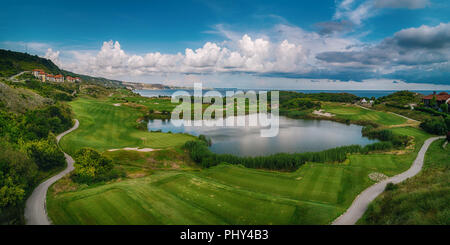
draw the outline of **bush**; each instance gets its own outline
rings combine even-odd
[[[60,133],[68,129],[72,126],[72,121],[70,113],[70,109],[61,105],[53,105],[43,109],[30,111],[25,114],[20,126],[23,131],[24,137],[29,140],[35,140],[45,138],[47,138],[50,132],[56,133]]]
[[[442,111],[442,112],[447,113],[449,112],[449,108],[447,103],[443,103],[443,105],[442,103],[440,107]]]
[[[206,137],[206,136],[201,134],[201,135],[198,136],[199,140],[200,140],[206,143],[208,145],[206,146],[211,146],[212,144],[212,143],[211,139]]]
[[[321,105],[321,103],[319,102],[315,102],[308,98],[295,98],[281,104],[281,107],[288,109],[304,110],[309,109],[316,108],[320,109]]]
[[[414,110],[420,111],[430,114],[434,116],[440,116],[447,117],[447,113],[437,111],[437,110],[427,107],[417,106],[419,107],[415,107]]]
[[[96,182],[105,181],[124,176],[124,173],[116,169],[114,169],[114,165],[112,164],[112,160],[104,156],[95,150],[90,148],[82,148],[76,152],[74,156],[75,164],[75,169],[72,178],[75,182],[91,184]]]
[[[60,167],[65,165],[65,157],[63,153],[59,148],[54,141],[50,140],[40,140],[38,141],[33,141],[26,144],[26,150],[31,159],[33,159],[39,168],[43,170],[48,170],[56,167]]]
[[[420,127],[426,131],[426,132],[438,135],[444,135],[447,133],[448,129],[448,124],[450,124],[450,121],[447,117],[445,120],[441,118],[434,118],[432,119],[427,119],[423,122],[420,125]]]
[[[253,168],[261,168],[275,170],[286,170],[291,171],[295,170],[306,162],[343,162],[347,157],[347,153],[356,153],[362,151],[362,147],[358,145],[344,146],[331,149],[320,152],[312,152],[291,154],[285,153],[280,153],[268,156],[248,157],[241,157],[229,154],[215,154],[209,150],[206,143],[201,141],[187,141],[183,147],[189,151],[191,159],[203,167],[210,167],[222,162],[226,162],[230,164],[240,164],[246,167]]]
[[[24,202],[25,192],[36,182],[37,170],[37,166],[25,153],[15,150],[9,146],[1,145],[0,143],[0,215],[4,209],[17,207]]]
[[[398,186],[394,184],[391,182],[387,183],[387,184],[385,188],[385,191],[392,191],[398,189]]]

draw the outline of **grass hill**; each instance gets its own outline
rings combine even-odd
[[[7,77],[14,75],[23,71],[35,69],[41,69],[48,73],[57,74],[63,73],[58,67],[50,60],[33,55],[25,53],[17,52],[6,50],[0,49],[0,76]]]
[[[110,87],[124,87],[121,81],[97,77],[93,77],[85,75],[75,73],[61,69],[50,60],[48,59],[42,58],[36,55],[32,55],[25,53],[17,52],[6,50],[0,49],[0,77],[10,77],[23,71],[30,71],[34,69],[41,69],[48,73],[55,74],[61,74],[65,76],[80,77],[84,81],[88,83]]]

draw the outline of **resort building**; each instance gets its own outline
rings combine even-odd
[[[54,76],[51,74],[47,74],[46,77],[47,82],[48,81],[55,82],[55,76]]]
[[[66,81],[71,82],[75,82],[76,80],[74,77],[68,76],[66,77]]]
[[[56,82],[64,82],[64,76],[59,74],[60,75],[55,75],[54,77]]]
[[[33,69],[32,71],[32,75],[39,79],[43,82],[47,81],[54,82],[64,82],[65,80],[64,76],[60,74],[56,75],[50,74],[45,73],[42,69]],[[66,79],[69,82],[81,82],[81,80],[79,77],[75,77],[67,76]]]
[[[436,100],[436,105],[439,106],[444,103],[450,104],[450,96],[448,93],[444,92],[442,92],[438,94],[437,95],[435,91],[433,94],[423,97],[423,100],[424,104],[428,106],[431,105],[431,102],[433,99],[434,96]]]

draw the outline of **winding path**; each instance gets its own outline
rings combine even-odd
[[[359,194],[344,214],[343,214],[334,221],[333,221],[332,225],[353,225],[362,217],[364,213],[367,209],[369,204],[379,195],[383,192],[387,184],[391,182],[395,184],[399,183],[409,178],[414,176],[419,173],[423,166],[425,154],[430,144],[436,140],[441,139],[446,137],[444,136],[430,138],[425,141],[411,167],[406,171],[397,175],[377,183],[369,187]]]
[[[24,214],[27,225],[50,225],[51,222],[47,215],[46,208],[46,196],[48,188],[54,183],[65,175],[70,172],[74,169],[73,165],[74,161],[70,155],[64,153],[66,159],[67,165],[66,169],[54,176],[48,179],[35,188],[33,192],[26,202]],[[78,128],[79,124],[78,120],[74,119],[75,123],[72,128],[58,135],[56,139],[58,143],[62,137]]]
[[[30,71],[23,71],[10,77],[9,79],[14,82],[17,82],[17,79],[16,78],[21,75],[25,73],[30,73]]]

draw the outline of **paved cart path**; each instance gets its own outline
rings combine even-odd
[[[344,214],[343,214],[334,221],[333,221],[332,225],[353,225],[362,217],[364,213],[367,209],[369,204],[379,195],[383,192],[387,184],[391,182],[395,184],[399,183],[409,178],[414,176],[419,173],[423,166],[425,153],[432,142],[439,139],[446,138],[443,136],[438,137],[433,137],[426,140],[420,150],[415,160],[410,168],[406,171],[397,175],[377,183],[369,187],[359,194]]]
[[[33,192],[26,202],[24,214],[27,225],[50,225],[51,222],[47,215],[46,208],[46,196],[48,188],[54,183],[70,172],[74,169],[73,165],[74,161],[70,155],[64,153],[66,159],[67,165],[66,169],[54,176],[48,179],[35,188]],[[67,134],[77,129],[79,125],[78,119],[75,119],[75,123],[72,128],[60,134],[55,138],[59,144],[60,139]]]

